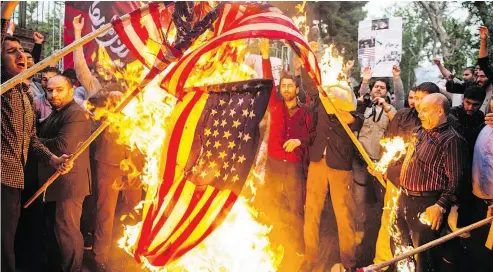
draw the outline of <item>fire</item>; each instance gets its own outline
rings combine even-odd
[[[396,224],[396,221],[398,209],[398,200],[401,194],[401,190],[399,189],[392,188],[392,197],[390,203],[386,203],[386,206],[383,208],[390,210],[389,221],[389,226],[390,226],[388,230],[391,238],[395,245],[394,256],[400,255],[409,251],[413,249],[413,246],[403,245],[401,238],[401,233],[399,229]],[[408,258],[397,262],[397,271],[401,272],[415,272],[415,267],[414,261],[412,258]]]
[[[255,70],[251,67],[244,63],[245,58],[247,54],[247,43],[243,40],[239,40],[225,43],[201,56],[193,72],[188,79],[184,87],[204,86],[250,79],[254,78],[256,74]]]
[[[151,271],[276,271],[283,255],[281,249],[271,248],[268,236],[271,228],[256,222],[256,212],[249,201],[241,195],[224,223],[210,236],[194,249],[176,262],[165,267],[153,267],[143,258],[144,267]],[[127,146],[132,150],[136,149],[146,155],[146,162],[142,173],[135,172],[131,175],[140,175],[143,185],[147,192],[147,197],[134,210],[141,216],[146,210],[148,204],[152,199],[160,183],[159,170],[159,161],[161,157],[162,147],[167,131],[166,121],[170,116],[176,102],[175,98],[169,95],[158,86],[162,78],[156,78],[119,114],[114,114],[107,108],[99,108],[95,110],[95,120],[104,117],[112,124],[107,128],[118,133],[117,142]],[[186,86],[201,86],[250,79],[254,76],[254,70],[249,66],[242,64],[245,56],[247,47],[245,41],[236,41],[225,44],[214,50],[202,56],[194,72],[187,81]],[[138,63],[132,63],[127,65],[125,69],[112,69],[116,79],[124,79],[129,91],[138,85],[145,74],[144,68]],[[132,255],[140,231],[141,223],[132,226],[124,224],[124,235],[118,242],[120,248]],[[103,63],[111,63],[108,54],[102,54],[99,60]],[[122,161],[121,167],[135,169],[129,161]],[[253,182],[249,181],[249,188],[254,192]],[[236,57],[226,57],[232,55]]]
[[[402,137],[396,137],[391,139],[387,138],[380,139],[380,145],[384,147],[386,151],[385,152],[378,163],[375,166],[375,170],[383,174],[387,171],[388,165],[392,162],[399,160],[406,152],[406,145]]]
[[[296,9],[298,14],[294,17],[292,17],[292,19],[295,25],[305,37],[307,37],[309,32],[309,29],[306,23],[306,11],[303,9],[305,9],[306,1],[305,1],[301,4],[299,4],[295,6]]]

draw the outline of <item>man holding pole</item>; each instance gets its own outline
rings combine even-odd
[[[46,202],[54,202],[54,204],[47,203],[55,209],[54,218],[48,218],[52,223],[60,249],[63,271],[79,271],[82,267],[82,258],[84,250],[83,239],[80,230],[80,220],[82,212],[82,204],[85,196],[90,194],[90,183],[91,171],[89,161],[89,152],[87,149],[78,159],[71,173],[61,177],[59,181],[55,183],[46,190],[45,196]],[[90,121],[85,111],[73,98],[74,88],[69,78],[59,75],[48,80],[46,92],[47,98],[53,109],[52,114],[40,125],[39,134],[40,139],[50,150],[56,154],[68,153],[73,154],[81,143],[91,135],[91,126]],[[55,172],[39,163],[38,170],[40,181],[44,182]]]
[[[444,214],[447,214],[450,208],[456,201],[456,192],[460,182],[468,168],[468,157],[467,144],[461,135],[453,129],[447,119],[449,111],[449,103],[447,98],[441,94],[435,93],[425,96],[419,104],[419,118],[422,124],[418,129],[412,144],[408,150],[402,169],[400,181],[401,195],[398,201],[397,223],[401,236],[402,244],[396,247],[405,247],[412,241],[413,246],[417,247],[438,238],[442,227]],[[418,254],[416,260],[416,271],[437,271],[441,262],[440,256],[435,248]],[[423,223],[420,219],[424,219],[428,224]]]
[[[321,101],[329,98],[322,96],[314,100],[314,120],[311,125],[316,129],[315,139],[310,149],[310,163],[308,172],[304,230],[305,252],[305,261],[300,271],[311,271],[318,262],[320,217],[324,206],[326,195],[330,187],[330,191],[335,193],[331,195],[335,213],[338,229],[341,260],[346,269],[353,269],[356,264],[356,247],[360,241],[361,237],[357,237],[354,218],[355,214],[355,206],[352,189],[353,185],[353,177],[351,169],[352,161],[355,152],[353,142],[334,113],[333,107],[330,115]],[[361,129],[363,118],[355,112],[340,111],[342,121],[349,125],[352,131]],[[329,109],[332,104],[328,103]],[[359,112],[364,111],[360,108]]]
[[[28,86],[22,82],[2,94],[1,103],[2,114],[1,123],[1,144],[2,148],[1,165],[1,201],[2,229],[1,233],[2,265],[2,271],[15,271],[14,239],[20,214],[21,202],[21,191],[24,187],[24,167],[27,160],[28,149],[31,149],[41,162],[58,169],[61,173],[65,174],[72,168],[72,164],[64,164],[70,156],[64,155],[59,156],[54,155],[42,144],[36,136],[35,117],[28,95]],[[2,83],[27,69],[27,60],[19,41],[14,38],[6,38],[5,34],[9,24],[11,15],[19,2],[3,2],[1,9],[1,32],[2,42],[1,47]]]

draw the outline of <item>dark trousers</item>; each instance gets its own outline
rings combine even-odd
[[[365,234],[365,227],[367,224],[367,220],[373,220],[372,224],[379,225],[382,211],[384,204],[385,189],[377,179],[368,172],[366,162],[357,155],[353,160],[352,167],[354,182],[353,190],[356,207],[355,221],[357,230]],[[377,205],[379,213],[367,216],[369,205]]]
[[[69,199],[57,201],[54,204],[54,216],[46,219],[48,227],[52,227],[60,252],[62,270],[65,272],[82,271],[82,264],[84,249],[83,237],[80,228],[80,223],[82,211],[83,198],[78,199]],[[52,202],[46,205],[53,206]],[[58,255],[55,253],[51,254],[51,256]],[[50,210],[47,206],[47,211]]]
[[[421,197],[408,196],[402,192],[398,201],[398,209],[396,223],[401,235],[401,245],[395,245],[398,246],[406,246],[412,244],[415,248],[436,239],[440,237],[440,232],[432,230],[431,227],[420,222],[419,218],[419,214],[425,212],[427,208],[435,204],[439,196]],[[441,263],[441,256],[438,248],[432,248],[417,255],[416,260],[416,272],[420,272],[439,271],[439,267]],[[444,223],[442,220],[442,227]]]
[[[480,272],[493,271],[493,251],[485,247],[485,245],[491,225],[487,224],[470,232],[470,238],[464,240],[464,244],[466,248],[467,260],[470,271]],[[472,223],[485,219],[488,206],[485,201],[476,197],[473,197],[470,210]]]
[[[1,272],[15,272],[15,259],[14,246],[15,236],[21,209],[21,189],[13,188],[2,184],[1,187],[1,246],[2,254],[1,261]]]

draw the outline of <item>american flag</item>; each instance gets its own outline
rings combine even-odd
[[[272,80],[252,80],[209,87],[206,91],[199,88],[192,92],[187,92],[182,101],[177,106],[171,118],[172,133],[166,140],[164,148],[168,152],[163,158],[166,167],[162,183],[157,194],[158,196],[150,206],[145,218],[135,254],[136,258],[145,257],[153,266],[163,266],[180,257],[202,241],[224,220],[241,191],[251,168],[259,142],[259,123],[266,110],[273,85]]]
[[[149,4],[149,8],[130,13],[130,22],[116,19],[113,24],[121,40],[137,58],[151,70],[139,88],[143,88],[154,77],[166,69],[166,74],[160,86],[179,98],[169,125],[173,129],[164,142],[166,152],[161,162],[164,169],[162,181],[156,195],[145,216],[135,252],[135,257],[138,261],[144,256],[153,266],[163,266],[180,257],[206,238],[224,219],[240,193],[251,167],[258,143],[258,124],[266,109],[273,82],[269,80],[239,82],[222,85],[214,91],[210,89],[185,92],[183,86],[201,56],[225,42],[250,38],[284,39],[302,60],[304,67],[316,83],[320,86],[320,72],[316,58],[305,39],[290,19],[277,9],[265,4],[221,3],[206,14],[195,11],[204,9],[204,1],[197,4]],[[172,23],[187,30],[179,29],[180,34],[176,43],[167,46],[166,39],[167,31]],[[186,51],[192,42],[208,28],[215,30],[212,36],[195,49]],[[180,24],[194,17],[194,25]],[[169,65],[175,60],[174,67]]]

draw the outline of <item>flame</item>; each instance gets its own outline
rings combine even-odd
[[[293,17],[292,18],[293,21],[295,25],[305,37],[306,38],[307,37],[309,32],[309,28],[306,24],[306,13],[305,9],[306,1],[302,1],[304,2],[301,4],[296,5],[295,7],[297,11],[297,15]]]
[[[238,40],[225,43],[201,56],[193,72],[189,77],[185,85],[186,88],[196,86],[204,86],[250,79],[254,78],[256,74],[255,70],[251,67],[244,63],[245,58],[247,54],[247,43],[243,40]]]
[[[391,139],[387,138],[380,139],[380,145],[385,148],[385,152],[378,163],[375,166],[375,170],[383,174],[387,171],[388,165],[392,162],[399,160],[406,152],[406,145],[402,137],[396,137]]]
[[[178,260],[166,267],[152,267],[145,258],[142,259],[144,267],[151,271],[276,271],[283,255],[282,248],[272,249],[267,235],[271,228],[256,222],[256,212],[247,198],[240,196],[224,223],[210,236],[194,249]],[[108,100],[107,107],[97,108],[90,104],[86,104],[89,109],[94,109],[94,118],[97,120],[103,117],[110,122],[109,130],[118,134],[117,142],[145,155],[145,165],[140,174],[130,160],[121,161],[121,169],[132,169],[132,176],[139,176],[148,196],[135,207],[135,214],[142,217],[160,184],[159,169],[159,159],[161,158],[162,144],[167,136],[166,123],[172,112],[176,99],[165,92],[158,86],[164,74],[155,79],[135,98],[126,107],[122,113],[112,113]],[[254,75],[254,70],[243,63],[247,47],[245,41],[235,41],[223,45],[202,56],[188,80],[186,86],[200,86],[251,79]],[[128,90],[133,90],[141,81],[145,74],[144,67],[138,62],[128,63],[124,69],[118,68],[119,62],[113,63],[107,54],[102,53],[97,59],[106,67],[110,67],[114,77],[124,82]],[[142,222],[135,225],[124,225],[124,236],[118,241],[119,247],[131,255],[138,238]],[[255,194],[256,189],[250,178],[247,187]],[[198,47],[199,38],[192,47]],[[121,221],[128,217],[122,216]]]
[[[409,251],[413,249],[413,246],[403,245],[402,243],[401,236],[401,232],[396,224],[396,220],[398,211],[398,200],[401,194],[401,189],[392,188],[392,195],[390,203],[386,203],[386,206],[383,208],[390,210],[389,221],[389,226],[388,230],[391,238],[395,245],[394,256],[400,255]],[[415,266],[414,261],[412,257],[410,257],[397,262],[397,271],[401,272],[415,272]]]

